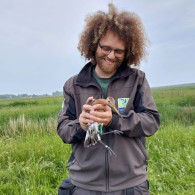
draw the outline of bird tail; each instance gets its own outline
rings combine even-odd
[[[84,147],[89,147],[91,144],[91,137],[88,130],[87,130],[84,142]]]
[[[97,136],[99,132],[98,127],[98,123],[96,122],[92,124],[88,127],[88,129],[86,133],[84,144],[84,147],[89,147],[89,146],[97,144],[98,140],[98,136]]]

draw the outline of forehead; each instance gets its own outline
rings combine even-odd
[[[125,41],[120,38],[118,34],[110,31],[107,31],[105,35],[104,34],[100,40],[100,44],[103,44],[101,45],[112,47],[114,49],[125,49]]]

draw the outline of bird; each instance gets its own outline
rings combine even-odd
[[[85,138],[84,143],[84,147],[88,147],[92,145],[96,145],[99,142],[105,147],[109,150],[110,154],[115,154],[111,148],[104,143],[102,142],[101,137],[100,135],[104,135],[110,133],[120,134],[123,132],[116,130],[110,132],[104,133],[102,133],[102,128],[103,124],[101,123],[95,122],[88,126],[88,127]],[[88,104],[93,105],[91,106],[98,104],[107,105],[111,107],[121,118],[123,118],[116,108],[115,106],[115,102],[114,98],[109,96],[107,99],[96,99],[92,101],[89,101]],[[103,112],[103,110],[98,110],[99,112]]]
[[[107,105],[109,106],[122,118],[121,114],[119,112],[116,108],[115,106],[115,102],[114,98],[109,96],[110,97],[108,97],[105,99],[97,99],[89,102],[90,105],[94,105],[98,104]],[[97,111],[102,111],[100,110],[99,110]]]

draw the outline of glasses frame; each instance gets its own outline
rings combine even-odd
[[[97,44],[100,46],[102,54],[107,55],[109,55],[113,50],[114,52],[115,57],[120,58],[124,56],[126,51],[127,50],[115,49],[115,50],[111,48],[108,46],[103,46],[99,43]],[[105,48],[109,49],[108,48],[110,49],[107,51],[103,49]],[[118,51],[123,52],[121,54],[116,52]]]

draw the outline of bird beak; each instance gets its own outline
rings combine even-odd
[[[116,108],[110,101],[109,104],[111,107],[111,109],[112,107],[114,111],[122,118],[124,118],[122,116]]]

